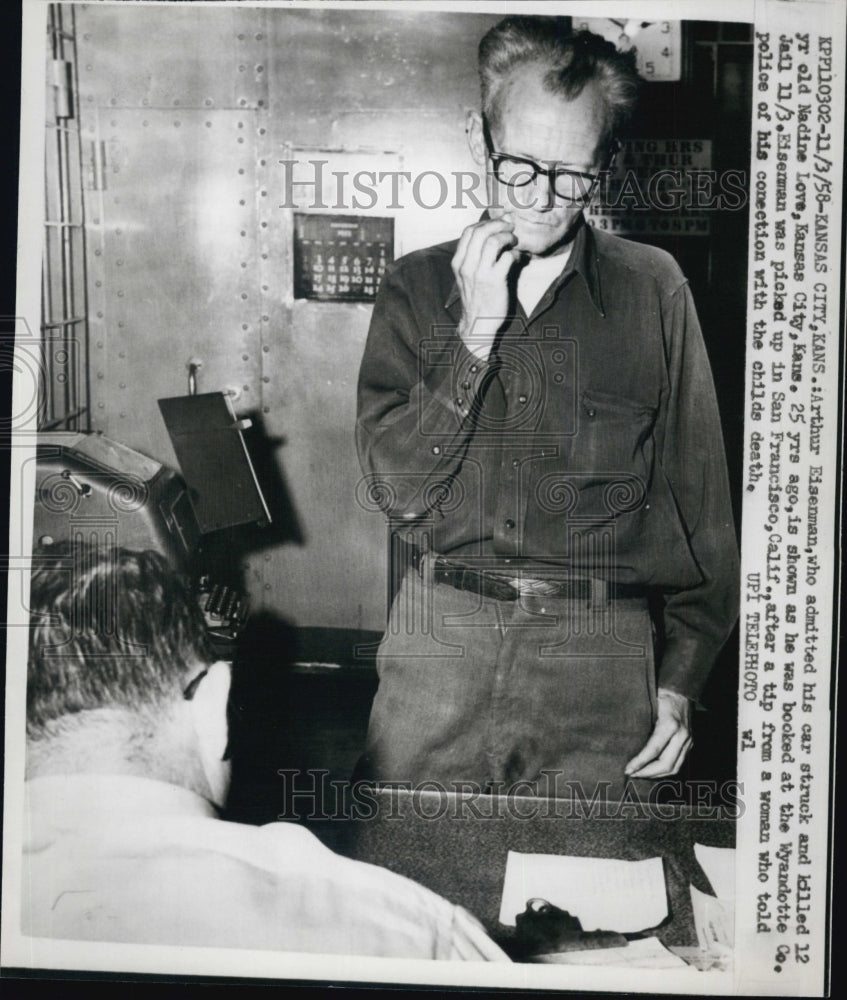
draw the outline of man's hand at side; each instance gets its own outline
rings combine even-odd
[[[461,295],[463,313],[458,332],[468,349],[482,360],[487,360],[498,331],[502,325],[508,311],[508,294],[507,275],[516,258],[514,224],[507,214],[500,219],[483,221],[467,227],[462,234],[451,264]]]
[[[669,689],[659,688],[657,718],[652,734],[641,752],[626,765],[625,773],[628,777],[659,778],[675,774],[681,766],[693,743],[691,736],[691,706],[688,698]]]

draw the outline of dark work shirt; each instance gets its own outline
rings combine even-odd
[[[433,550],[465,563],[519,569],[529,575],[574,575],[654,588],[663,605],[665,643],[658,684],[696,699],[738,612],[738,556],[730,504],[722,435],[710,368],[689,287],[673,257],[656,248],[633,243],[581,224],[567,263],[528,317],[516,300],[487,362],[470,353],[456,332],[463,310],[451,267],[456,241],[406,255],[388,271],[377,298],[359,378],[357,447],[373,495],[396,524],[425,525]]]

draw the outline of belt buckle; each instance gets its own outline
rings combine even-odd
[[[609,606],[610,600],[610,589],[608,581],[592,577],[589,581],[589,592],[588,607],[590,612],[605,612]]]

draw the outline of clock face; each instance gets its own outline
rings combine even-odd
[[[637,18],[587,18],[573,17],[574,30],[588,30],[604,37],[623,52],[635,48],[637,70],[646,81],[675,81],[681,78],[681,23],[677,21],[647,21]]]

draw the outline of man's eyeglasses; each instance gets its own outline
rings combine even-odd
[[[585,205],[590,201],[601,175],[572,170],[554,165],[546,167],[529,158],[495,151],[487,120],[482,116],[483,134],[494,174],[501,183],[509,187],[522,187],[534,182],[540,174],[550,179],[557,197],[578,204]],[[619,147],[615,140],[609,147],[607,169],[609,168]]]

